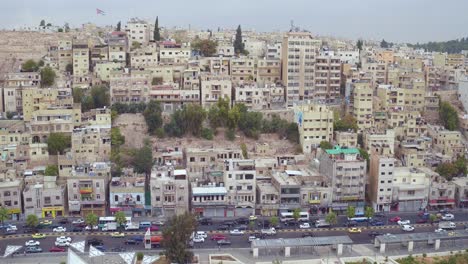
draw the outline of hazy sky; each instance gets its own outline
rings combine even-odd
[[[38,25],[41,19],[59,25],[69,22],[73,26],[79,26],[87,21],[102,25],[116,24],[120,19],[123,23],[132,17],[146,18],[153,21],[158,14],[161,26],[171,27],[175,26],[186,27],[190,24],[192,27],[205,29],[210,28],[215,30],[219,27],[233,28],[240,24],[245,28],[252,28],[258,31],[288,30],[291,19],[298,26],[320,35],[330,35],[356,39],[360,37],[379,40],[383,38],[389,41],[402,42],[423,42],[433,40],[447,40],[468,36],[468,0],[295,0],[129,0],[1,0],[0,28],[11,28],[21,26]],[[105,16],[96,15],[96,7],[106,12]]]

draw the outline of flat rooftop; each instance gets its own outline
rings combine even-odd
[[[381,243],[399,243],[411,241],[433,241],[437,239],[443,240],[454,239],[468,239],[468,230],[453,230],[455,231],[437,232],[439,233],[433,232],[418,233],[396,234],[388,234],[375,237],[377,241]]]
[[[315,237],[295,238],[285,239],[281,238],[277,239],[273,239],[253,240],[252,243],[252,248],[273,248],[286,247],[309,246],[322,246],[342,244],[351,244],[354,242],[347,236],[329,236],[325,237]]]

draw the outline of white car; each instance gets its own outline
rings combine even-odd
[[[410,224],[410,220],[401,220],[397,222],[399,226],[400,225],[401,226],[405,225],[409,225]]]
[[[261,239],[255,236],[249,236],[248,241],[250,243],[255,240],[259,240]]]
[[[310,224],[308,223],[303,223],[299,225],[299,228],[303,229],[307,229],[311,228]]]
[[[25,241],[25,245],[26,247],[31,246],[39,246],[40,244],[40,242],[38,241],[32,240],[30,240],[26,242]]]
[[[80,224],[84,223],[84,220],[82,219],[76,219],[78,220],[74,220],[73,219],[72,224]]]
[[[71,237],[61,236],[56,238],[56,242],[69,242],[69,244],[72,240]]]
[[[204,238],[207,238],[208,236],[206,232],[204,231],[198,231],[195,233],[195,237],[196,236]]]
[[[59,226],[59,227],[54,228],[53,231],[54,232],[66,232],[66,228],[64,227]]]
[[[446,214],[442,216],[442,220],[447,220],[445,221],[450,220],[454,220],[454,215],[452,214]]]
[[[206,240],[202,237],[196,236],[192,239],[194,243],[202,243]]]
[[[17,229],[16,225],[9,225],[7,228],[7,230],[17,231]]]
[[[409,225],[403,225],[402,228],[402,230],[406,232],[410,232],[414,231],[415,228],[413,226]]]
[[[56,241],[55,244],[55,246],[60,247],[66,247],[70,246],[70,242],[62,241]]]
[[[445,231],[447,230],[441,228],[435,229],[434,233],[435,232],[436,233],[440,233],[447,232]]]
[[[91,230],[91,228],[89,225],[85,227],[85,230],[89,230],[87,231]],[[98,230],[99,227],[97,226],[93,226],[92,230],[93,229],[94,230]]]
[[[234,229],[230,231],[230,235],[243,235],[244,233],[245,232],[237,229]]]

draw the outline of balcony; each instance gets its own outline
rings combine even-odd
[[[93,192],[93,188],[91,187],[81,187],[80,186],[79,191],[81,195],[92,194]]]
[[[320,204],[321,202],[321,200],[309,200],[309,204]]]

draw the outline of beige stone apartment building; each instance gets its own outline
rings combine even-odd
[[[297,122],[299,130],[299,139],[304,153],[311,153],[311,151],[319,146],[320,142],[325,141],[330,142],[333,138],[333,112],[326,105],[310,104],[305,104],[294,107],[295,117],[295,121]]]

